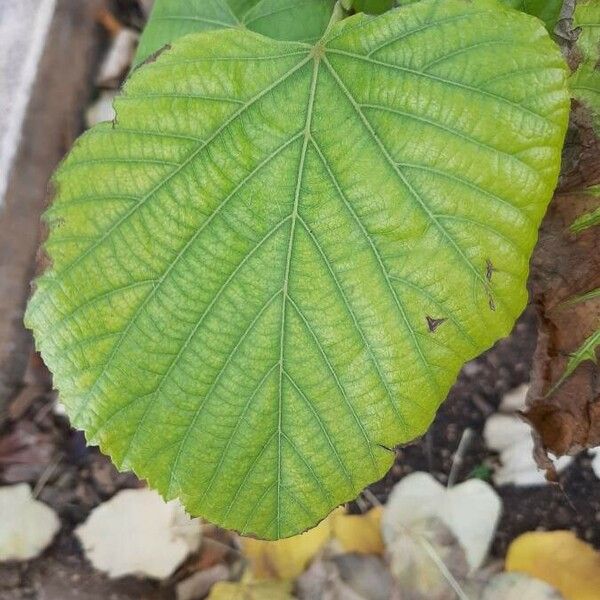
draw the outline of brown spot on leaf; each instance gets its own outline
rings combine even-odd
[[[490,258],[486,259],[486,280],[491,281],[493,274],[495,270],[494,266],[491,260],[489,259]]]
[[[426,315],[426,319],[429,331],[432,333],[434,333],[440,325],[444,323],[447,319],[445,318],[434,318]]]
[[[130,75],[134,72],[146,65],[152,64],[152,63],[156,62],[159,57],[165,52],[171,49],[171,44],[167,43],[157,50],[145,58],[142,62],[132,68]]]
[[[388,452],[395,454],[395,453],[394,449],[387,446],[383,444],[379,443],[377,443],[377,446]]]

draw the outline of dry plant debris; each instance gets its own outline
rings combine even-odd
[[[573,20],[575,44],[566,49],[567,59],[573,71],[569,84],[574,101],[569,134],[563,155],[563,165],[560,184],[541,227],[539,240],[532,262],[531,284],[532,298],[539,315],[539,334],[533,369],[527,416],[537,432],[536,458],[539,464],[547,469],[552,479],[556,474],[546,454],[574,454],[584,448],[591,448],[600,444],[600,372],[597,361],[600,344],[600,255],[598,251],[598,221],[600,214],[600,195],[597,190],[600,179],[600,42],[597,25],[600,21],[600,3],[595,0],[580,0],[576,4]]]

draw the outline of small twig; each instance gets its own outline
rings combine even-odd
[[[332,14],[330,20],[326,29],[326,34],[334,24],[342,20],[348,16],[348,14],[352,7],[352,0],[338,0],[334,6]]]
[[[372,491],[368,488],[366,488],[363,492],[363,494],[368,501],[370,502],[373,507],[380,506],[382,506],[382,504]]]
[[[470,600],[469,598],[462,589],[459,583],[455,578],[429,541],[423,537],[418,537],[421,544],[440,571],[460,600]]]
[[[356,499],[356,503],[363,514],[368,511],[368,506],[366,501],[360,496],[359,495]],[[363,494],[364,496],[364,491]]]
[[[577,513],[577,509],[574,503],[569,495],[566,490],[562,482],[557,480],[556,484],[566,501],[572,509],[573,511]]]
[[[48,465],[38,480],[32,492],[32,498],[37,499],[40,493],[41,493],[53,474],[60,463],[62,458],[58,458]]]
[[[457,450],[454,455],[452,462],[450,473],[448,478],[447,487],[449,488],[453,486],[462,466],[465,453],[473,438],[473,430],[467,427],[463,432]]]

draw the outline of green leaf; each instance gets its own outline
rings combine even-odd
[[[573,97],[588,110],[591,118],[591,125],[600,137],[600,65],[597,64],[600,59],[600,2],[589,2],[582,0],[577,3],[573,18],[574,26],[580,29],[576,45],[581,55],[582,61],[578,68],[571,76],[569,80],[569,85]]]
[[[573,17],[573,24],[575,28],[580,28],[580,33],[577,42],[577,46],[581,50],[584,60],[588,60],[594,62],[600,60],[600,2],[597,0],[578,0],[576,6]]]
[[[591,227],[596,226],[600,224],[600,205],[596,208],[594,208],[588,212],[584,213],[574,220],[570,227],[571,231],[577,234],[590,228]],[[600,200],[600,185],[588,187],[585,191],[585,193]]]
[[[596,298],[600,297],[600,287],[583,294],[578,295],[571,298],[563,303],[563,306],[571,306],[582,303],[587,302]]]
[[[569,79],[569,87],[574,98],[588,109],[590,113],[592,125],[595,131],[600,135],[600,70],[595,68],[591,62],[584,62],[579,67],[575,73],[573,73]]]
[[[354,0],[353,5],[354,9],[358,12],[363,12],[369,14],[380,14],[389,10],[396,5],[395,0]]]
[[[46,248],[54,266],[40,279],[26,316],[72,421],[122,469],[132,469],[168,498],[179,496],[189,511],[224,526],[265,538],[287,537],[314,525],[332,509],[387,473],[395,455],[387,449],[414,439],[427,429],[462,365],[508,333],[527,301],[526,277],[537,230],[556,183],[569,108],[565,65],[554,43],[534,20],[485,0],[424,2],[375,17],[358,15],[337,23],[317,46],[279,42],[252,33],[228,29],[188,36],[132,75],[116,105],[116,123],[99,125],[81,138],[56,175],[57,196],[47,215],[51,231]]]
[[[597,362],[596,351],[597,347],[600,346],[600,327],[590,335],[581,345],[576,351],[569,356],[565,370],[557,382],[555,383],[547,394],[547,397],[551,395],[563,384],[566,379],[572,375],[575,371],[583,362],[588,361]]]
[[[516,9],[534,16],[543,21],[550,32],[553,32],[559,18],[562,8],[563,0],[499,0],[503,3]]]
[[[319,39],[325,30],[331,15],[336,0],[156,0],[152,13],[141,38],[135,61],[138,65],[158,50],[182,36],[191,33],[226,28],[247,28],[258,33],[280,40],[314,42]]]
[[[499,0],[497,1],[509,7],[536,17],[543,21],[547,27],[548,31],[553,32],[559,18],[563,3],[563,0]],[[397,5],[402,6],[412,4],[421,0],[395,0]],[[365,2],[378,2],[378,0],[361,0]],[[445,0],[437,0],[442,2]]]
[[[573,222],[571,226],[571,230],[576,233],[579,233],[594,226],[600,225],[600,206],[594,210],[590,212],[584,214],[579,217]]]

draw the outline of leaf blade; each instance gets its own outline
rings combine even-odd
[[[358,16],[334,27],[327,41],[312,48],[227,29],[185,38],[132,76],[117,104],[118,122],[96,128],[82,138],[58,174],[59,193],[51,211],[55,222],[47,247],[55,267],[39,281],[27,318],[73,421],[123,468],[132,468],[168,497],[179,496],[190,511],[232,528],[268,538],[287,537],[315,524],[336,505],[355,496],[365,484],[384,475],[393,455],[385,449],[423,433],[462,364],[509,330],[525,302],[527,263],[539,223],[556,180],[568,108],[563,62],[540,26],[483,0],[471,6],[458,2],[427,2],[373,19]],[[459,19],[481,26],[497,21],[486,43],[511,34],[521,55],[538,61],[530,76],[500,68],[488,56],[510,50],[465,47],[476,43],[451,25]],[[419,56],[409,53],[411,35],[439,40]],[[472,82],[462,79],[464,60],[487,64]],[[466,101],[475,113],[495,116],[483,127],[475,127],[462,109]],[[441,98],[452,111],[435,112]],[[429,319],[446,319],[432,332]],[[506,129],[502,141],[495,135],[499,123]],[[482,179],[468,165],[476,159]]]
[[[592,126],[596,132],[600,132],[600,70],[594,67],[591,62],[584,62],[579,67],[569,78],[569,85],[574,98],[589,111]]]
[[[598,36],[598,32],[600,28],[600,10],[596,2],[592,0],[583,0],[577,3],[573,16],[573,24],[575,28],[579,28],[580,32],[577,42],[577,46],[580,50],[583,56],[584,61],[589,61],[594,63],[600,60],[600,40]]]

